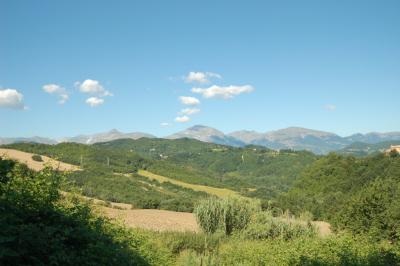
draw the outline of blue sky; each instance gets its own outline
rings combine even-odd
[[[0,137],[37,136],[58,137],[106,131],[115,128],[125,132],[141,131],[163,136],[196,124],[212,126],[226,132],[243,129],[266,131],[292,126],[298,126],[334,132],[343,136],[357,132],[400,131],[400,1],[156,1],[44,1],[0,0]],[[196,105],[186,105],[180,100],[180,96],[195,97],[200,103]]]

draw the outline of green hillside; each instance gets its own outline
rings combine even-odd
[[[242,148],[238,148],[202,142],[191,139],[179,139],[175,140],[142,138],[138,140],[126,139],[97,144],[93,146],[106,148],[110,150],[122,150],[134,152],[147,159],[153,159],[154,163],[148,165],[148,169],[155,173],[188,182],[223,187],[228,187],[243,192],[250,196],[255,196],[263,198],[270,198],[275,196],[280,192],[288,189],[301,171],[308,165],[315,161],[318,157],[310,152],[285,150],[278,152],[259,146],[249,146]],[[249,192],[248,188],[255,188],[255,191]]]
[[[373,157],[359,158],[331,154],[320,159],[307,168],[289,191],[280,196],[278,200],[281,207],[288,209],[297,214],[307,211],[311,211],[315,218],[330,221],[339,229],[348,229],[355,233],[368,233],[374,237],[394,240],[400,238],[400,226],[398,222],[400,218],[400,156],[395,154],[388,156],[381,154]]]
[[[55,145],[36,144],[28,143],[6,145],[5,147],[47,156],[57,159],[61,161],[81,166],[84,170],[72,172],[68,176],[68,182],[63,185],[63,189],[67,191],[78,189],[86,196],[98,198],[107,201],[120,202],[132,204],[136,208],[147,208],[164,209],[178,211],[192,211],[196,200],[207,195],[206,193],[199,192],[169,183],[162,183],[137,175],[136,173],[138,169],[144,168],[151,163],[151,160],[145,159],[136,153],[117,150],[107,150],[102,148],[89,145],[70,143],[63,143]]]

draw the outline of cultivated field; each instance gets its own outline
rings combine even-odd
[[[152,173],[148,171],[143,170],[139,170],[138,173],[140,175],[146,177],[150,179],[159,181],[161,183],[165,182],[169,182],[176,185],[187,188],[197,191],[200,191],[217,196],[221,198],[227,197],[232,195],[239,196],[239,194],[235,191],[223,188],[218,188],[202,185],[192,184],[181,181],[163,176]]]
[[[0,156],[16,160],[27,165],[30,168],[34,170],[39,171],[43,169],[46,165],[48,165],[55,169],[57,169],[61,171],[76,171],[81,169],[77,166],[69,164],[55,160],[46,156],[41,155],[43,162],[39,162],[32,159],[32,156],[35,154],[20,151],[12,149],[8,149],[0,148]]]
[[[144,209],[124,210],[106,207],[101,207],[100,211],[106,216],[112,219],[116,219],[122,221],[126,226],[136,228],[140,228],[152,230],[157,231],[187,231],[198,232],[199,228],[193,213],[178,212],[162,210]]]

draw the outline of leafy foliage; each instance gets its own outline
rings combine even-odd
[[[339,229],[347,229],[357,234],[368,233],[377,238],[395,240],[399,239],[399,229],[397,221],[400,216],[400,210],[398,206],[400,191],[399,183],[400,179],[400,158],[388,156],[381,154],[373,157],[363,158],[345,157],[333,154],[322,158],[305,170],[293,188],[278,199],[281,207],[289,209],[298,214],[306,210],[311,211],[316,218],[331,221]]]
[[[144,167],[151,162],[130,151],[109,150],[100,147],[73,143],[63,143],[56,145],[51,145],[28,143],[21,143],[9,145],[7,147],[49,156],[71,164],[80,165],[83,167],[83,171],[76,171],[71,173],[68,177],[68,183],[63,185],[63,189],[69,191],[74,189],[74,187],[78,187],[84,196],[95,197],[108,201],[130,203],[136,208],[141,208],[164,209],[178,211],[192,211],[196,200],[207,195],[204,193],[198,192],[168,183],[158,183],[136,174],[137,169]]]
[[[23,165],[12,163],[13,167],[1,160],[0,205],[0,258],[0,265],[145,265],[154,264],[163,265],[168,264],[171,258],[162,248],[158,249],[153,244],[149,244],[150,240],[134,231],[128,232],[102,218],[95,216],[91,211],[89,206],[81,203],[76,199],[63,199],[59,193],[59,187],[61,180],[60,175],[47,168],[40,172],[34,174]]]
[[[95,144],[95,146],[113,150],[134,151],[144,158],[154,160],[146,167],[153,172],[190,183],[208,185],[218,187],[226,187],[240,191],[248,196],[263,198],[271,198],[277,195],[282,191],[287,191],[300,172],[319,157],[309,152],[285,150],[278,152],[259,146],[252,145],[244,148],[238,148],[210,143],[206,143],[191,139],[178,139],[174,140],[141,138],[137,140],[124,139],[103,143]],[[255,190],[249,191],[254,186]]]
[[[243,229],[247,226],[250,221],[251,215],[255,212],[259,210],[259,206],[255,202],[241,198],[235,197],[230,197],[223,199],[221,203],[222,215],[221,219],[224,230],[226,235],[230,235],[235,230],[239,231]]]
[[[236,197],[228,197],[223,199],[211,198],[205,199],[199,202],[195,209],[195,213],[198,223],[205,232],[210,233],[214,233],[218,228],[222,228],[226,235],[230,235],[235,230],[239,231],[246,227],[250,220],[252,214],[260,209],[259,205],[253,201],[247,199]]]
[[[279,240],[267,241],[244,241],[241,239],[233,240],[221,245],[217,254],[213,255],[222,265],[304,265],[316,265],[333,266],[338,265],[361,266],[375,266],[398,265],[400,262],[400,257],[397,248],[389,245],[381,245],[373,244],[365,238],[355,238],[345,235],[341,236],[328,238],[300,238],[290,241]]]
[[[217,199],[212,197],[201,200],[197,205],[194,210],[198,223],[203,230],[207,233],[213,233],[219,228],[220,224],[222,209],[221,202]]]
[[[277,239],[290,240],[303,237],[315,237],[317,234],[317,230],[315,226],[310,223],[310,221],[299,220],[291,217],[275,217],[269,212],[262,211],[264,212],[257,212],[252,218],[249,224],[241,234],[242,237],[246,239],[262,240],[273,239]]]

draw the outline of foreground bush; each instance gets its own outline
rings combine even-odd
[[[192,232],[163,232],[159,233],[154,233],[153,237],[162,243],[172,254],[177,255],[185,251],[189,250],[197,253],[198,254],[202,254],[215,252],[218,248],[219,244],[223,241],[228,240],[222,232],[213,234],[198,233]]]
[[[309,222],[298,220],[293,218],[279,217],[273,217],[270,212],[258,212],[252,217],[251,221],[244,231],[239,235],[242,237],[248,239],[260,240],[273,239],[291,240],[296,238],[305,237],[314,237],[317,235],[317,231],[316,227]]]
[[[252,241],[232,240],[222,245],[215,256],[219,261],[219,265],[312,265],[334,266],[338,265],[361,266],[377,266],[400,265],[400,256],[399,249],[389,245],[384,245],[374,244],[363,238],[353,238],[349,236],[338,236],[340,237],[323,238],[301,238],[291,241],[278,240],[268,241]]]
[[[261,209],[259,202],[253,200],[236,197],[229,197],[224,199],[212,198],[208,198],[201,201],[196,206],[194,211],[198,222],[203,231],[207,233],[214,233],[219,227],[224,231],[226,235],[230,235],[235,230],[241,230],[246,227],[250,220],[251,215]]]
[[[247,226],[250,221],[251,215],[261,208],[254,202],[236,197],[228,197],[222,201],[222,216],[221,218],[223,227],[226,235],[230,235],[234,230],[238,230],[238,231],[243,229]]]
[[[156,246],[149,239],[135,231],[129,231],[93,214],[89,206],[82,203],[75,199],[62,199],[59,193],[60,176],[48,168],[35,174],[22,165],[17,164],[11,168],[3,161],[0,165],[8,168],[0,169],[0,265],[150,265],[169,265],[171,259],[168,252],[164,249]]]
[[[216,198],[208,198],[200,201],[197,205],[194,210],[195,215],[198,223],[205,233],[213,233],[217,230],[220,225],[222,210],[221,201]]]

